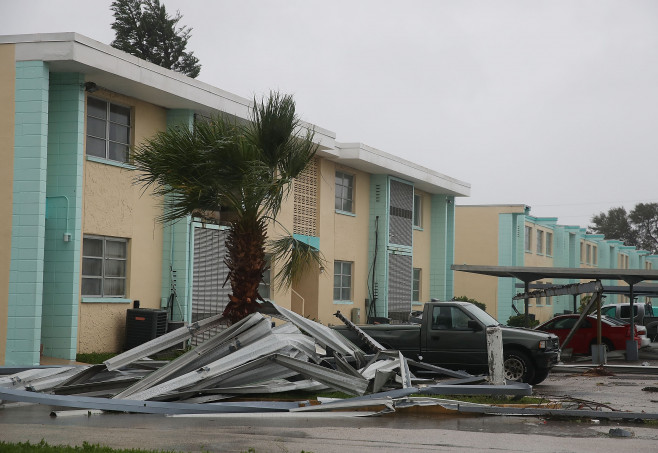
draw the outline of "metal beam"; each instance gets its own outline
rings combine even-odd
[[[0,388],[0,400],[27,402],[56,406],[124,412],[156,414],[185,414],[208,413],[234,413],[257,412],[287,412],[288,408],[278,408],[266,405],[260,406],[254,402],[236,403],[188,404],[150,401],[121,400],[102,398],[45,394],[4,388]]]
[[[197,322],[182,328],[177,329],[158,337],[143,344],[135,347],[104,362],[108,370],[114,370],[126,365],[134,361],[176,345],[184,341],[188,340],[193,336],[221,323],[223,319],[222,315],[217,315]]]
[[[337,390],[342,391],[351,395],[363,395],[367,389],[368,385],[368,380],[333,370],[328,369],[324,367],[277,354],[275,354],[269,359],[278,364],[289,368],[308,378],[313,379]]]
[[[574,284],[544,288],[529,292],[520,293],[513,297],[514,300],[543,297],[548,296],[573,295],[588,293],[601,292],[604,288],[599,280],[592,282]]]

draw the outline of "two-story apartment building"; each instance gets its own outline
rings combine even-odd
[[[456,208],[455,264],[576,268],[629,269],[658,269],[658,256],[631,246],[625,246],[621,241],[608,239],[598,234],[588,234],[585,227],[558,224],[558,218],[532,216],[527,205],[463,205]],[[455,276],[455,294],[476,299],[486,304],[489,312],[504,323],[515,313],[512,307],[512,296],[524,291],[518,286],[521,282],[511,278],[500,278],[457,272]],[[530,299],[530,313],[535,315],[536,319],[543,321],[566,311],[573,311],[574,300],[572,296],[555,296]],[[606,295],[606,303],[627,301],[628,297],[621,294]],[[532,283],[552,283],[559,285],[578,283],[578,280],[555,280],[546,279]],[[601,282],[605,286],[626,285],[622,282],[605,280]],[[517,302],[519,311],[523,312],[522,302]]]
[[[135,184],[129,151],[150,136],[175,124],[192,125],[198,118],[221,114],[248,121],[251,101],[149,63],[75,33],[0,36],[0,152],[5,163],[0,170],[0,230],[4,233],[0,239],[0,365],[39,365],[41,354],[73,360],[77,352],[119,351],[124,345],[126,312],[139,299],[142,309],[167,307],[170,319],[192,321],[223,310],[229,288],[224,286],[224,225],[208,225],[189,217],[171,225],[157,222],[165,203]],[[325,266],[308,270],[307,275],[290,289],[279,289],[270,281],[277,268],[276,257],[271,257],[272,269],[261,285],[261,295],[310,318],[330,324],[337,309],[365,321],[367,317],[404,318],[415,306],[433,298],[445,299],[453,296],[454,222],[454,197],[469,196],[470,185],[366,145],[337,142],[335,133],[307,123],[314,129],[319,152],[303,176],[297,179],[278,219],[280,226],[270,226],[270,238],[287,230],[318,248],[325,258]]]

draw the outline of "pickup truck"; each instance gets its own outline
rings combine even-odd
[[[648,338],[652,341],[658,340],[658,307],[654,307],[649,303],[634,303],[634,312],[635,324],[645,326],[647,331]],[[622,321],[630,322],[630,303],[621,303],[619,304],[609,304],[601,306],[601,314],[618,319]]]
[[[488,365],[486,339],[486,327],[499,326],[502,330],[505,377],[509,380],[524,382],[535,385],[542,382],[559,359],[559,340],[555,335],[533,330],[503,326],[489,314],[469,302],[450,301],[425,303],[420,324],[393,324],[363,325],[358,327],[384,347],[400,351],[405,357],[455,370],[462,370],[472,373],[488,373]],[[364,347],[363,341],[345,326],[333,327],[355,344]]]

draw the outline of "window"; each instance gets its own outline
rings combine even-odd
[[[593,265],[597,265],[598,264],[598,260],[597,253],[598,255],[597,249],[598,251],[597,246],[592,246],[592,263]]]
[[[629,256],[624,254],[620,254],[618,258],[618,268],[623,269],[628,269],[629,263]]]
[[[336,170],[335,179],[335,209],[341,211],[353,213],[354,209],[353,202],[354,198],[353,194],[354,188],[354,176]]]
[[[413,220],[413,224],[415,227],[422,228],[422,196],[418,194],[414,194],[414,203]]]
[[[551,256],[553,255],[552,250],[553,234],[550,232],[546,232],[546,255]]]
[[[352,263],[344,261],[334,261],[334,301],[351,301],[351,291],[352,287],[351,283],[352,279]]]
[[[525,251],[527,252],[531,252],[531,243],[532,231],[532,227],[528,226],[525,226]]]
[[[536,243],[536,251],[539,255],[543,254],[544,231],[541,230],[537,230]]]
[[[585,258],[584,245],[584,243],[582,242],[580,242],[580,262],[583,263]]]
[[[83,243],[82,282],[81,294],[85,296],[106,297],[125,297],[126,291],[127,239],[95,236],[84,236]]]
[[[86,153],[89,155],[120,162],[128,162],[131,132],[131,109],[96,98],[88,97],[87,102],[87,124]]]
[[[270,300],[271,296],[271,255],[266,255],[265,259],[267,264],[266,265],[266,269],[263,274],[263,276],[258,288],[258,292],[261,297],[266,300]]]
[[[601,312],[602,315],[606,316],[615,317],[616,315],[616,307],[614,306],[610,306],[612,307],[602,307]]]
[[[437,307],[439,306],[433,308],[432,319],[432,330],[470,330],[468,327],[468,321],[472,319],[458,307]]]
[[[592,245],[588,244],[586,246],[586,262],[587,264],[591,264],[591,246]]]
[[[415,268],[413,269],[412,292],[412,302],[416,302],[420,301],[421,291],[421,268]]]

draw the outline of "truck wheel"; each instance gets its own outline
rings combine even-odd
[[[504,368],[505,378],[508,380],[529,383],[533,381],[535,373],[534,366],[528,357],[524,352],[516,350],[504,352]]]
[[[536,385],[542,382],[548,377],[550,369],[538,369],[540,370],[536,370],[535,375],[531,382],[529,383],[532,385]]]

